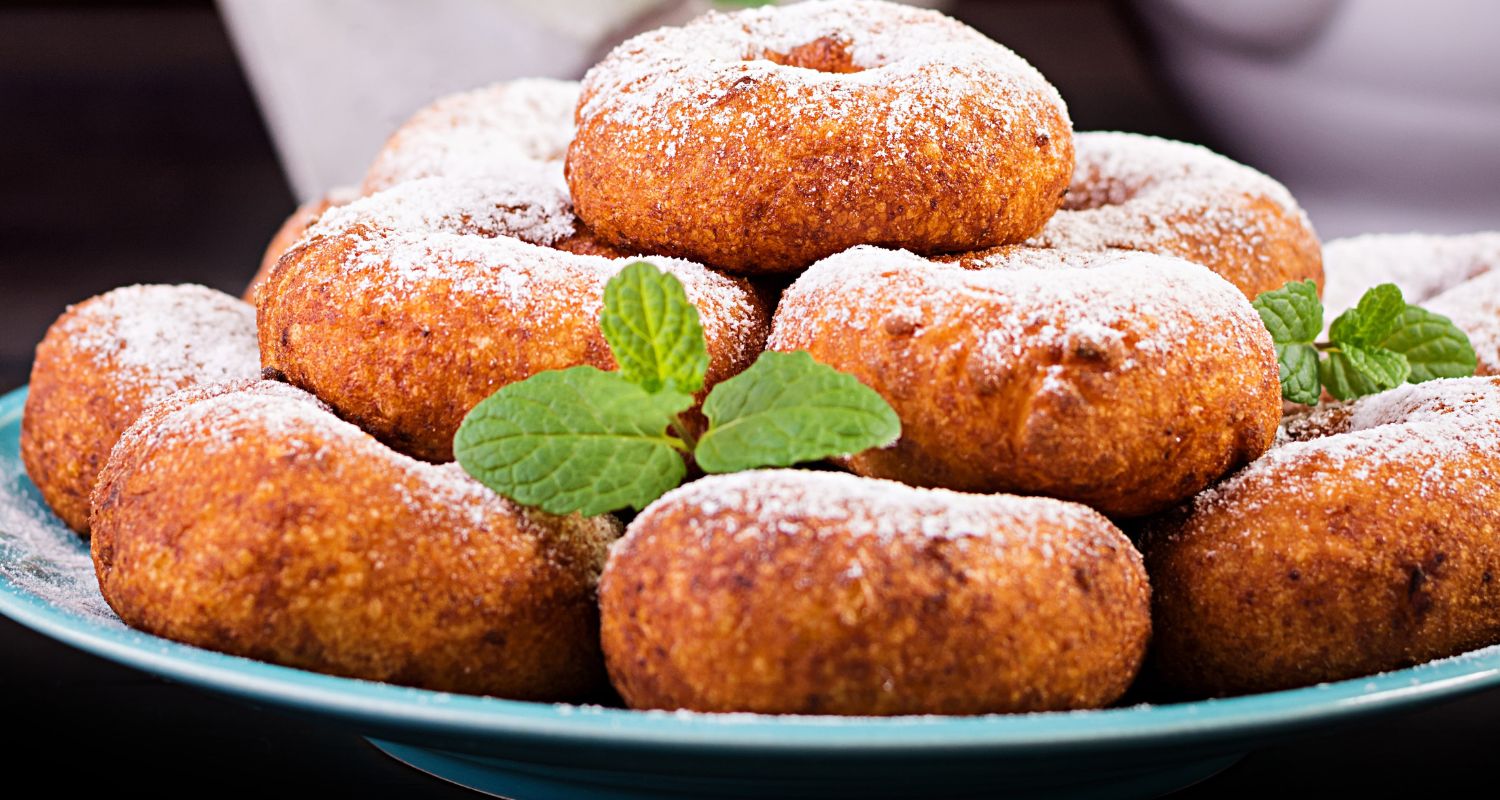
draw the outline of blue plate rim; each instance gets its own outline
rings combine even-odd
[[[815,755],[853,748],[920,753],[1137,746],[1246,737],[1272,731],[1333,722],[1452,698],[1500,684],[1500,646],[1392,672],[1292,690],[1205,701],[1084,711],[969,717],[800,717],[647,711],[528,702],[444,693],[316,673],[192,647],[131,629],[94,622],[62,611],[0,576],[0,613],[39,633],[104,658],[186,684],[271,705],[319,712],[389,730],[415,726],[453,736],[528,738],[640,747],[672,746],[705,749],[746,749]],[[27,390],[26,386],[0,396],[0,432],[19,422]]]

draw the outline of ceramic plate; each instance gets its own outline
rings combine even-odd
[[[543,704],[446,694],[321,675],[185,646],[129,629],[112,614],[98,593],[86,546],[46,509],[21,467],[17,445],[25,389],[0,397],[0,613],[59,641],[165,678],[260,704],[336,720],[411,765],[465,785],[513,798],[774,797],[920,797],[949,796],[1145,797],[1162,793],[1211,775],[1255,747],[1373,715],[1406,710],[1500,684],[1500,647],[1400,671],[1304,689],[1213,701],[1080,712],[978,717],[835,718],[640,712],[598,707]]]

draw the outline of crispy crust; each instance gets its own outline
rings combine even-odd
[[[264,285],[259,298],[258,321],[262,365],[328,402],[341,414],[400,451],[431,461],[452,459],[452,438],[467,411],[500,387],[546,370],[589,364],[608,371],[616,366],[597,323],[606,278],[629,261],[570,254],[502,237],[462,236],[484,250],[475,259],[434,255],[409,282],[381,284],[399,273],[391,255],[400,249],[364,226],[311,237],[286,255]],[[703,318],[710,359],[707,388],[743,370],[760,353],[769,325],[769,311],[748,282],[716,276],[698,265],[654,259],[683,276]]]
[[[254,353],[253,322],[249,307],[227,295],[198,286],[124,287],[71,306],[50,328],[37,348],[21,425],[20,452],[28,475],[52,510],[72,529],[84,535],[89,533],[89,496],[116,440],[146,407],[176,390],[223,377],[252,378],[258,371]],[[209,325],[178,335],[169,330],[149,330],[134,338],[118,337],[118,323],[132,317],[169,329],[171,320],[148,319],[157,312],[143,306],[147,295],[174,298],[195,308]],[[197,335],[239,343],[230,345],[233,364],[193,364],[186,357]]]
[[[641,513],[612,552],[600,586],[603,644],[612,681],[631,708],[859,715],[1002,713],[1099,707],[1115,701],[1129,686],[1142,660],[1150,631],[1149,586],[1138,554],[1121,532],[1101,516],[1077,505],[1036,498],[966,496],[829,473],[771,471],[707,478],[668,495]],[[906,502],[924,506],[907,515]]]
[[[1054,89],[1018,57],[966,27],[934,13],[878,2],[763,9],[727,15],[711,14],[684,28],[658,31],[624,43],[586,76],[578,113],[578,130],[568,155],[568,179],[579,215],[605,240],[625,249],[675,255],[739,273],[792,272],[857,244],[878,244],[927,253],[962,251],[1021,241],[1037,233],[1060,204],[1074,166],[1070,119]],[[910,53],[891,53],[889,62],[858,64],[866,35],[884,47],[887,39],[907,42]],[[826,33],[783,46],[749,31],[799,25]],[[889,31],[911,32],[905,41]]]
[[[494,495],[451,466],[434,467],[404,458],[334,417],[312,397],[283,384],[265,382],[185,392],[155,407],[127,433],[109,461],[94,497],[92,550],[103,596],[127,624],[176,641],[299,668],[433,689],[537,700],[581,699],[592,696],[603,680],[594,595],[597,576],[619,524],[610,518],[557,517],[522,509]]]
[[[1082,502],[1113,516],[1138,516],[1167,508],[1270,447],[1281,412],[1278,372],[1271,340],[1247,301],[1230,286],[1203,269],[1172,258],[1139,253],[1085,255],[1016,248],[970,257],[971,270],[871,248],[858,248],[817,264],[782,295],[769,348],[776,350],[806,349],[819,361],[854,375],[888,399],[902,420],[903,435],[895,446],[856,454],[844,462],[859,474],[966,491],[1039,494]]]
[[[1086,250],[1124,249],[1176,256],[1207,267],[1231,282],[1250,299],[1295,280],[1313,280],[1321,290],[1325,279],[1320,242],[1310,222],[1284,187],[1271,178],[1197,145],[1135,134],[1108,132],[1080,132],[1075,135],[1077,163],[1066,201],[1032,245]]]
[[[337,190],[322,197],[303,203],[289,216],[277,230],[268,244],[256,273],[247,286],[242,296],[245,301],[254,304],[256,290],[263,284],[278,261],[290,248],[301,240],[308,230],[328,208],[345,204],[357,196],[343,190]]]
[[[1155,639],[1151,661],[1155,679],[1171,694],[1197,697],[1277,690],[1396,669],[1500,642],[1500,507],[1494,482],[1500,468],[1495,432],[1500,423],[1500,385],[1493,379],[1442,381],[1444,396],[1431,384],[1403,388],[1344,407],[1337,406],[1288,419],[1290,436],[1306,440],[1280,446],[1224,484],[1154,524],[1143,542],[1154,588]],[[1376,428],[1363,428],[1350,422],[1377,403],[1395,410]],[[1435,424],[1409,409],[1448,415],[1463,409],[1469,420]]]

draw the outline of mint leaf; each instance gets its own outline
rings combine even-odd
[[[1334,344],[1376,347],[1396,328],[1407,306],[1398,287],[1394,284],[1386,283],[1372,288],[1365,292],[1355,307],[1340,314],[1331,325],[1329,335]]]
[[[493,490],[517,502],[558,514],[577,511],[590,516],[627,507],[639,509],[680,483],[685,474],[682,442],[666,432],[677,416],[694,402],[689,394],[668,390],[652,393],[616,374],[585,365],[562,370],[546,371],[500,389],[468,413],[454,438],[454,454],[464,470]]]
[[[1312,344],[1275,344],[1282,395],[1285,400],[1305,405],[1314,405],[1318,402],[1321,392],[1318,352]]]
[[[1404,355],[1411,369],[1408,381],[1418,383],[1440,378],[1468,377],[1476,373],[1477,357],[1468,336],[1446,317],[1415,306],[1407,306],[1394,329],[1379,343],[1382,348]]]
[[[600,326],[618,365],[621,376],[651,392],[667,389],[691,395],[702,388],[709,361],[698,312],[688,299],[680,280],[643,261],[628,265],[606,283]]]
[[[1340,400],[1346,400],[1391,389],[1403,383],[1411,371],[1404,356],[1399,353],[1375,347],[1364,347],[1357,345],[1344,345],[1339,350],[1331,351],[1321,366],[1320,375],[1322,382],[1332,396]]]
[[[1252,303],[1276,344],[1311,344],[1322,330],[1323,307],[1319,299],[1315,282],[1310,280],[1288,282],[1282,288],[1260,293]]]
[[[854,377],[814,361],[808,353],[799,351],[790,353],[766,352],[746,371],[715,386],[702,407],[711,424],[697,444],[696,463],[706,472],[719,473],[769,466],[787,466],[890,444],[900,436],[900,419],[881,396]]]

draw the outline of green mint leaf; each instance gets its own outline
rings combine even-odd
[[[1387,283],[1368,289],[1354,308],[1346,310],[1333,321],[1329,333],[1331,341],[1338,345],[1354,345],[1366,347],[1377,347],[1397,327],[1407,306],[1398,287],[1394,284]]]
[[[1415,306],[1407,306],[1394,329],[1380,343],[1380,347],[1404,355],[1411,368],[1407,381],[1418,383],[1440,378],[1468,377],[1476,373],[1477,357],[1468,336],[1446,317]]]
[[[1332,396],[1340,400],[1348,400],[1361,396],[1381,392],[1398,386],[1405,381],[1411,368],[1402,354],[1376,347],[1365,347],[1357,345],[1344,345],[1339,349],[1331,352],[1321,366],[1320,375],[1322,382]]]
[[[1282,397],[1288,401],[1305,405],[1314,405],[1318,402],[1321,392],[1318,352],[1312,344],[1276,344],[1275,347],[1279,369]]]
[[[560,515],[576,511],[589,516],[628,507],[639,509],[680,483],[685,474],[680,441],[666,432],[676,416],[694,403],[690,395],[668,390],[652,393],[616,374],[585,365],[562,370],[547,371],[504,387],[476,406],[465,418],[454,439],[455,456],[464,470],[493,490],[517,502]]]
[[[629,265],[608,281],[604,291],[604,306],[600,320],[601,330],[613,353],[621,376],[651,392],[667,389],[691,395],[702,388],[709,361],[698,311],[689,301],[679,279],[643,261]]]
[[[1282,288],[1261,293],[1252,303],[1276,344],[1311,344],[1321,331],[1323,323],[1323,307],[1319,299],[1316,284],[1311,280],[1287,282]]]
[[[724,473],[760,467],[784,466],[852,453],[894,442],[900,436],[900,421],[885,399],[856,378],[817,362],[806,351],[787,353],[765,352],[746,371],[717,385],[707,397],[702,410],[711,423],[708,431],[700,438],[695,454],[698,465],[708,473]]]

